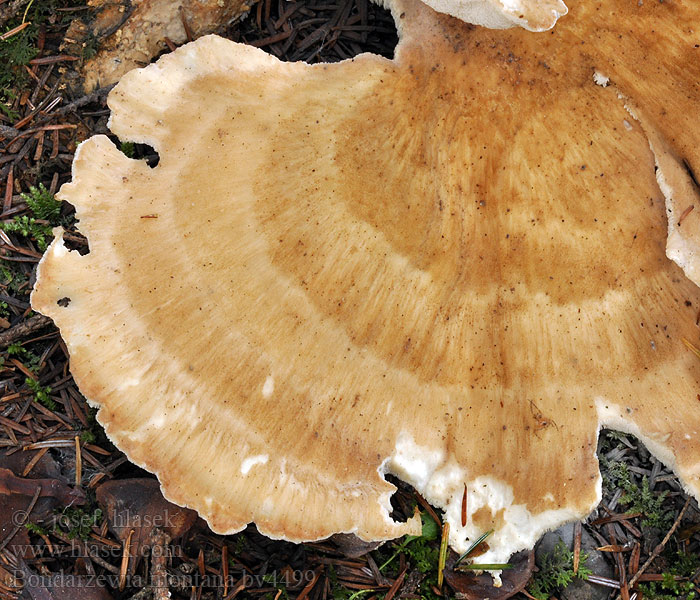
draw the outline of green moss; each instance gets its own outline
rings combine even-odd
[[[684,577],[692,577],[700,567],[700,556],[696,553],[685,552],[681,550],[677,550],[672,557],[672,563],[671,570],[673,574]]]
[[[56,200],[55,196],[48,191],[41,182],[38,187],[31,186],[29,193],[25,193],[21,194],[21,198],[25,201],[27,205],[37,219],[49,221],[50,224],[55,226],[60,224],[61,201]]]
[[[641,524],[645,526],[666,529],[670,526],[673,520],[672,514],[664,508],[664,502],[667,495],[667,491],[657,492],[650,490],[647,477],[642,478],[641,486],[637,486],[631,477],[627,465],[621,462],[611,462],[601,461],[604,473],[604,480],[606,487],[612,491],[619,487],[624,491],[618,502],[630,512],[642,514]]]
[[[60,212],[61,208],[61,202],[55,199],[54,195],[49,192],[42,183],[37,187],[31,187],[29,192],[21,195],[33,215],[15,216],[12,221],[0,224],[3,231],[20,235],[26,238],[30,238],[35,240],[39,249],[45,251],[52,236],[52,227],[61,224]]]
[[[7,355],[19,359],[27,369],[34,373],[38,373],[40,365],[40,356],[23,346],[21,342],[15,342],[10,344],[6,350]]]
[[[121,142],[120,147],[121,152],[129,158],[134,158],[135,154],[135,146],[133,142]]]
[[[698,598],[694,583],[689,580],[697,571],[700,566],[700,557],[694,552],[685,552],[679,549],[674,552],[670,550],[664,551],[664,557],[668,562],[669,566],[667,571],[662,574],[662,582],[652,582],[648,584],[639,584],[644,596],[647,600],[674,600],[678,599],[691,600]],[[686,578],[679,580],[675,578]]]
[[[14,295],[21,295],[27,293],[27,288],[28,278],[26,274],[20,271],[17,263],[10,263],[6,266],[0,266],[0,285],[2,286]]]
[[[573,559],[574,555],[560,539],[550,554],[544,555],[539,571],[535,573],[528,587],[528,591],[531,595],[539,600],[547,600],[559,590],[566,587],[576,578],[587,579],[591,572],[586,566],[587,554],[580,552],[578,572],[574,574],[573,565]]]
[[[34,533],[40,535],[45,535],[49,532],[45,528],[41,526],[31,522],[25,523],[25,527],[29,532]]]
[[[16,358],[31,372],[37,374],[40,368],[41,357],[30,350],[23,346],[21,342],[14,342],[7,347],[6,352],[7,356]],[[35,400],[51,410],[55,410],[57,406],[55,402],[50,398],[51,388],[47,386],[42,386],[39,381],[31,377],[26,377],[25,384],[33,394]],[[5,362],[3,357],[3,364]]]
[[[83,42],[82,58],[87,61],[94,57],[97,53],[99,49],[100,44],[100,40],[92,33],[90,33],[84,43]]]
[[[92,502],[90,502],[84,507],[67,507],[60,511],[57,526],[72,539],[78,538],[84,540],[88,539],[93,528],[102,522],[103,516],[101,509],[97,508],[91,508]]]
[[[56,410],[57,406],[55,402],[51,399],[50,394],[52,390],[49,386],[42,386],[37,380],[27,377],[25,383],[32,392],[35,400],[50,410]]]
[[[0,228],[7,233],[14,233],[26,238],[30,238],[36,241],[38,247],[41,251],[45,251],[52,234],[52,227],[44,223],[40,223],[34,217],[24,216],[15,216],[12,221],[0,224]]]
[[[70,12],[58,12],[56,8],[78,7],[84,3],[65,0],[32,0],[10,20],[5,25],[0,34],[4,34],[26,22],[30,23],[26,28],[4,40],[0,40],[0,111],[13,120],[18,120],[19,116],[10,106],[17,96],[20,90],[25,89],[30,80],[25,67],[39,53],[36,44],[41,26],[61,25],[73,17]]]
[[[679,599],[688,600],[692,600],[697,598],[692,581],[676,581],[673,575],[669,573],[664,573],[664,579],[660,582],[652,582],[648,584],[639,584],[645,599],[650,600],[675,600]]]
[[[417,587],[417,592],[423,600],[439,600],[438,596],[433,592],[432,588],[437,585],[437,577],[441,528],[428,513],[421,513],[422,525],[422,531],[420,536],[406,536],[392,546],[381,547],[374,554],[381,571],[389,570],[398,556],[403,554],[409,564],[424,576]]]
[[[33,24],[5,40],[0,40],[0,111],[14,121],[20,117],[9,105],[14,101],[19,90],[27,84],[28,76],[24,68],[36,55],[38,51],[35,45],[39,28],[37,24]],[[3,34],[21,24],[21,20],[13,20],[7,26]]]
[[[433,569],[437,569],[437,565],[439,549],[437,544],[433,543],[438,537],[440,533],[440,528],[430,516],[426,513],[421,513],[422,525],[422,531],[421,536],[404,536],[400,542],[394,546],[394,552],[385,560],[381,564],[378,570],[383,571],[392,564],[395,559],[401,554],[405,554],[421,573],[427,573]]]
[[[80,434],[80,439],[83,443],[88,444],[94,443],[96,439],[95,435],[92,431],[88,430],[83,430]]]

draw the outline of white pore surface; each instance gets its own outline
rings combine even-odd
[[[593,75],[594,82],[602,87],[606,87],[609,83],[609,78],[602,73],[596,70]]]
[[[384,461],[380,472],[393,474],[414,487],[430,504],[444,510],[444,521],[450,524],[449,542],[453,549],[459,553],[465,552],[476,539],[484,533],[473,524],[472,515],[485,507],[495,514],[502,510],[504,524],[488,539],[489,551],[479,556],[479,563],[505,563],[515,552],[532,548],[545,532],[562,524],[581,517],[578,513],[566,509],[550,510],[537,514],[530,513],[524,504],[514,504],[514,494],[511,486],[493,477],[485,476],[470,478],[469,473],[441,452],[418,445],[410,435],[404,432],[399,437],[393,454]],[[465,483],[468,496],[466,525],[462,526],[462,501]],[[600,498],[601,482],[600,477],[597,483]]]
[[[673,169],[674,165],[672,160],[661,149],[656,147],[650,136],[648,136],[648,142],[655,161],[657,184],[665,199],[668,220],[667,227],[667,236],[666,253],[667,257],[679,266],[687,277],[700,287],[700,261],[697,260],[698,248],[684,236],[676,225],[673,212],[673,199],[677,192],[673,188],[667,175],[666,168]],[[639,117],[635,111],[627,102],[625,97],[618,92],[618,97],[625,103],[624,107],[634,120],[641,123]]]

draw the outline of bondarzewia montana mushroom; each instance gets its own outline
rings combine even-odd
[[[156,168],[126,157],[103,135],[82,143],[75,157],[72,181],[60,195],[74,205],[91,250],[85,257],[64,247],[60,229],[40,265],[32,306],[55,319],[70,350],[72,372],[111,438],[136,463],[157,474],[168,499],[197,510],[218,532],[236,532],[252,521],[268,536],[299,541],[348,531],[373,541],[417,531],[418,523],[391,520],[389,472],[408,482],[446,514],[453,548],[463,550],[481,533],[495,528],[482,562],[504,562],[512,552],[531,546],[546,529],[587,514],[601,498],[596,442],[601,425],[632,432],[679,475],[689,492],[700,496],[700,361],[686,346],[699,343],[696,241],[700,233],[699,198],[692,174],[700,172],[698,113],[700,106],[700,2],[576,1],[550,33],[479,28],[438,13],[414,0],[391,1],[401,38],[393,61],[369,54],[336,64],[282,63],[262,51],[215,37],[203,38],[122,79],[109,98],[112,131],[122,140],[151,144],[161,155]],[[665,255],[668,230],[672,256],[688,274]],[[467,524],[460,519],[466,485]]]

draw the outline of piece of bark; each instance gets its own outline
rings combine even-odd
[[[135,0],[131,2],[116,2],[104,0],[94,0],[90,3],[97,8],[98,12],[94,22],[88,27],[73,26],[70,31],[71,37],[67,41],[84,45],[88,35],[105,38],[97,54],[86,63],[82,71],[84,78],[84,91],[88,93],[99,87],[115,83],[129,70],[147,65],[153,58],[167,48],[165,37],[178,45],[188,40],[185,24],[195,38],[212,32],[247,12],[253,0],[233,0],[222,2],[215,0],[184,0],[178,3],[167,0]]]
[[[33,552],[27,529],[21,525],[27,522],[38,523],[50,516],[55,509],[72,504],[83,504],[84,498],[82,491],[70,488],[63,477],[57,464],[47,452],[33,466],[27,477],[20,476],[36,454],[29,452],[17,452],[10,454],[0,451],[0,543],[6,542],[8,550],[18,556],[33,557]],[[38,487],[42,488],[30,512],[27,508],[32,505],[31,501]]]
[[[448,561],[448,565],[444,572],[445,580],[454,591],[458,600],[504,600],[523,590],[530,578],[534,567],[534,552],[526,551],[515,554],[509,562],[513,568],[503,570],[500,576],[501,580],[501,587],[495,587],[493,576],[489,573],[477,574],[458,571],[453,568],[456,557],[454,553]]]
[[[35,491],[37,487],[41,487],[39,497],[46,497],[55,498],[60,503],[65,505],[82,504],[85,499],[85,493],[81,490],[72,488],[61,481],[57,479],[32,479],[16,476],[10,469],[0,468],[0,495],[8,495],[17,494],[31,497]]]
[[[345,556],[349,558],[355,558],[363,556],[381,546],[383,542],[367,542],[352,534],[347,534],[341,533],[333,535],[330,539],[337,547],[340,552]]]
[[[0,333],[0,349],[4,349],[12,343],[37,331],[53,324],[51,318],[37,314],[19,323],[10,329]]]

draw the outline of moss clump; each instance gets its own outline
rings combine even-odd
[[[535,573],[528,587],[528,592],[538,600],[547,600],[559,590],[566,587],[575,579],[587,579],[591,571],[585,564],[588,557],[586,553],[581,552],[579,558],[579,567],[575,574],[573,565],[574,553],[568,549],[564,542],[560,538],[551,553],[544,555],[539,571]]]

